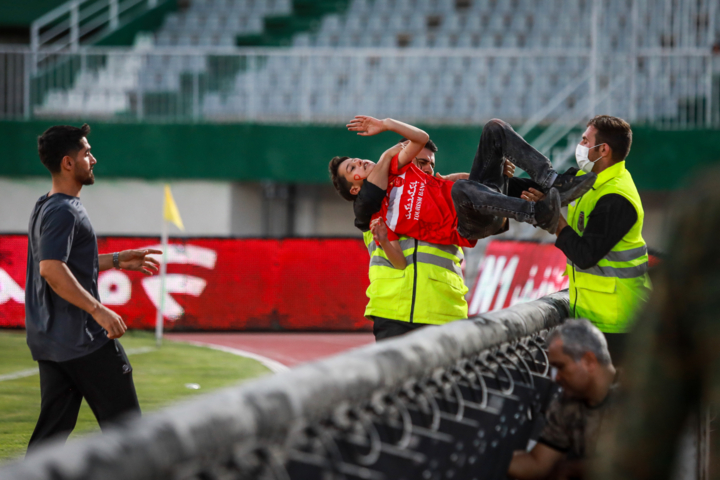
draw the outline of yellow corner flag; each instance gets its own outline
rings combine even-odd
[[[173,197],[170,189],[170,185],[166,184],[165,186],[164,209],[164,219],[173,223],[180,229],[184,231],[184,226],[177,207]]]

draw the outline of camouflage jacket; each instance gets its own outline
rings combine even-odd
[[[538,441],[556,450],[567,454],[567,458],[571,460],[584,458],[594,455],[601,425],[605,422],[612,410],[618,386],[614,385],[609,392],[606,398],[598,405],[590,407],[585,401],[569,398],[561,395],[554,399],[548,408],[546,415],[546,423]]]

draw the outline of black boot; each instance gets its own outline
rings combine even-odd
[[[535,203],[535,221],[537,225],[552,234],[556,232],[561,212],[561,204],[560,195],[556,188],[551,188],[543,200]]]
[[[572,174],[559,174],[553,183],[551,188],[556,188],[560,196],[561,205],[566,206],[576,199],[583,195],[592,188],[597,178],[597,174],[590,172],[585,175],[579,176],[575,176]]]

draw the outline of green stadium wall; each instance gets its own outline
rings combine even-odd
[[[51,10],[67,2],[67,0],[0,0],[0,26],[11,26],[20,27],[25,26],[29,27],[33,21]]]
[[[329,182],[327,168],[329,160],[337,154],[375,159],[397,138],[389,133],[371,139],[354,135],[339,126],[304,126],[249,124],[170,124],[113,123],[91,122],[92,132],[89,138],[98,161],[97,176],[124,178],[159,179],[210,179],[246,182],[269,181],[314,184]],[[720,130],[668,131],[636,126],[628,166],[640,190],[661,191],[679,188],[685,179],[702,168],[720,163]],[[0,177],[46,176],[47,172],[39,161],[36,150],[36,137],[50,126],[59,123],[80,124],[66,121],[61,122],[41,121],[17,122],[0,122],[0,136],[3,140],[5,153],[0,161]],[[437,170],[441,173],[469,171],[481,130],[477,127],[430,126],[425,128],[439,147]]]

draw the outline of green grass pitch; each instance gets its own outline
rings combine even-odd
[[[267,368],[254,360],[211,349],[165,340],[161,348],[156,350],[153,335],[147,332],[130,331],[121,338],[121,342],[128,353],[133,369],[133,376],[141,408],[145,414],[182,399],[234,384],[269,373]],[[39,414],[40,404],[39,375],[35,374],[24,378],[0,381],[0,464],[23,455]],[[0,330],[0,376],[37,368],[31,356],[22,331]],[[100,430],[89,407],[83,402],[75,431],[70,438]],[[188,388],[185,384],[199,384],[199,389]],[[143,352],[132,354],[134,349]]]

